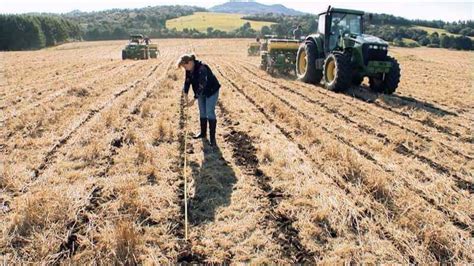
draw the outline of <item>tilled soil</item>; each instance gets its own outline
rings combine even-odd
[[[372,93],[366,83],[342,93],[327,91],[320,85],[303,84],[290,76],[270,75],[259,69],[259,57],[246,56],[248,40],[157,40],[162,55],[156,60],[120,60],[121,41],[73,43],[38,51],[1,53],[0,88],[0,149],[2,153],[0,188],[0,260],[13,263],[79,264],[97,262],[108,264],[223,263],[432,263],[437,262],[468,263],[473,261],[474,217],[474,117],[472,85],[474,54],[466,52],[421,48],[412,49],[392,48],[389,52],[401,63],[402,77],[398,91],[391,96]],[[206,140],[194,140],[190,137],[198,127],[197,104],[186,108],[181,91],[185,72],[174,68],[178,55],[192,51],[210,66],[222,85],[216,110],[218,115],[218,148],[212,148]],[[189,239],[184,240],[184,194],[188,197]],[[185,171],[188,189],[184,190]]]

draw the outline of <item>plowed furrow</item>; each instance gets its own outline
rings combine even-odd
[[[57,90],[50,94],[41,98],[40,100],[34,102],[23,107],[16,107],[4,121],[7,121],[13,118],[24,114],[33,109],[50,104],[57,100],[57,99],[66,95],[71,87],[66,85],[64,88]],[[89,81],[85,82],[81,80],[81,87],[96,86],[97,82],[107,79],[107,78],[116,76],[126,71],[134,71],[133,68],[138,64],[133,64],[123,68],[114,68],[114,71],[109,71],[104,75],[100,77],[96,77]],[[71,102],[66,102],[63,104],[71,104]]]
[[[452,129],[451,131],[447,126],[441,126],[434,123],[416,118],[411,116],[407,113],[402,112],[394,109],[395,113],[394,111],[386,109],[390,107],[383,106],[376,102],[367,103],[366,99],[362,99],[361,104],[367,104],[378,107],[380,107],[376,109],[381,109],[385,111],[386,117],[389,118],[388,113],[397,114],[400,118],[404,118],[412,122],[414,122],[425,127],[428,127],[435,130],[436,132],[449,138],[452,137],[456,138],[456,140],[464,142],[468,142],[458,133],[451,133]],[[324,98],[328,97],[337,101],[343,101],[353,106],[357,109],[367,111],[367,110],[358,105],[354,105],[346,99],[346,96],[342,95],[332,95],[335,93],[326,91],[323,89],[315,89],[314,85],[305,84],[301,82],[281,79],[277,81],[280,83],[284,82],[301,87],[312,89],[312,93],[316,93],[320,95]],[[262,79],[266,81],[274,83],[276,82],[275,78],[270,78],[266,76],[256,74],[256,73],[245,66],[241,66],[245,69]],[[375,111],[371,110],[376,114],[380,113],[380,111]],[[258,68],[254,66],[257,72]],[[460,124],[460,126],[465,127],[464,125]]]
[[[456,183],[460,189],[467,190],[470,194],[474,193],[474,184],[456,173],[457,171],[434,160],[418,153],[414,149],[410,148],[403,144],[398,144],[397,148],[394,151],[403,156],[410,158],[414,158],[424,163],[437,172],[438,174],[450,176],[454,178]],[[325,104],[304,97],[303,99],[313,104],[317,104],[325,109],[326,113],[327,113],[341,119],[346,123],[354,125],[354,127],[362,133],[370,135],[377,139],[384,144],[397,144],[393,140],[388,137],[389,133],[382,133],[369,125],[361,123],[340,112],[336,109],[329,107]],[[248,80],[252,83],[275,97],[307,119],[313,120],[317,117],[308,115],[307,113],[299,109],[293,104],[291,104],[288,100],[284,99],[271,90],[253,80]],[[285,87],[285,89],[300,96],[302,95],[291,88]],[[463,159],[469,159],[467,155],[462,154]],[[372,156],[366,156],[370,160],[374,160]],[[366,155],[370,153],[362,151]],[[452,154],[448,154],[447,156],[452,156]],[[333,132],[327,132],[332,134]]]
[[[49,150],[45,155],[41,163],[35,170],[35,174],[33,180],[38,179],[47,168],[53,163],[55,154],[68,142],[75,133],[96,115],[108,106],[112,105],[114,101],[125,93],[137,87],[142,81],[142,79],[138,79],[133,82],[129,85],[125,86],[117,91],[106,101],[98,105],[95,109],[89,110],[89,112],[75,123],[68,132],[63,135]],[[148,73],[147,77],[149,77],[157,70],[158,66],[156,66]]]
[[[371,112],[366,113],[364,110],[364,114],[374,117],[387,124],[394,127],[398,128],[411,135],[429,143],[435,143],[445,149],[451,153],[464,159],[470,160],[474,160],[474,157],[467,155],[460,151],[446,144],[442,141],[438,141],[428,136],[413,130],[399,123],[384,117],[378,116]],[[301,97],[305,101],[312,104],[316,104],[320,106],[330,113],[340,117],[345,120],[350,122],[352,119],[349,118],[349,115],[344,114],[339,110],[327,103],[319,100],[321,98],[311,98],[304,94],[288,86],[278,84],[262,79],[254,73],[249,70],[246,66],[239,65],[239,67],[245,68],[247,72],[251,74],[257,78],[256,80],[249,80],[257,84],[257,80],[267,82],[273,86],[277,86],[282,89],[286,91],[290,92]],[[373,129],[369,129],[379,136],[388,136],[385,134],[375,133]],[[350,116],[358,115],[352,112]],[[365,125],[361,125],[361,127],[366,127]],[[352,104],[351,107],[355,107]],[[452,156],[450,153],[448,156]]]
[[[223,78],[246,99],[259,110],[261,114],[283,134],[289,141],[297,143],[297,147],[309,158],[312,158],[310,152],[301,144],[296,141],[292,134],[279,124],[265,111],[266,109],[258,104],[255,100],[240,89],[232,80],[228,79],[226,75],[222,73],[219,66],[216,69],[220,76]],[[380,237],[384,239],[388,239],[393,242],[394,246],[403,254],[409,257],[409,248],[403,243],[398,242],[397,240],[390,231],[386,229],[384,225],[379,223],[376,219],[380,217],[377,213],[373,213],[373,210],[369,209],[365,209],[366,214],[360,214],[361,219],[363,218],[367,218],[373,221],[373,223],[377,226],[379,231]],[[347,193],[351,194],[358,195],[359,193],[355,191],[340,180],[330,175],[328,175],[334,178],[334,182],[339,188]],[[415,262],[415,258],[411,258],[410,261]],[[316,161],[313,160],[311,161],[317,165]]]
[[[220,101],[218,105],[222,113],[225,122],[230,132],[224,138],[232,147],[233,153],[233,157],[236,161],[236,165],[241,165],[249,174],[254,176],[259,187],[265,194],[270,204],[264,208],[267,212],[265,222],[274,221],[277,227],[277,229],[272,236],[276,242],[281,245],[284,255],[293,263],[315,263],[315,257],[318,256],[307,249],[301,242],[298,231],[293,224],[294,220],[286,215],[275,211],[278,207],[279,202],[284,192],[278,189],[273,189],[271,185],[272,178],[264,174],[259,168],[259,161],[255,154],[256,148],[253,146],[251,137],[244,132],[236,130],[229,124],[233,124],[228,111]],[[249,154],[243,155],[242,150]]]
[[[21,95],[28,93],[38,88],[41,83],[41,89],[35,90],[34,93],[40,95],[47,95],[46,92],[55,92],[54,88],[54,84],[58,82],[62,82],[61,83],[75,80],[79,80],[83,81],[82,78],[90,74],[106,71],[104,70],[109,69],[110,65],[118,65],[117,61],[112,62],[108,62],[97,66],[84,68],[84,66],[76,68],[78,71],[66,71],[56,70],[52,72],[63,72],[64,74],[53,77],[48,80],[36,79],[30,83],[25,84],[21,84],[15,85],[20,87],[19,91],[14,88],[10,90],[10,94],[6,95],[5,99],[9,99],[11,97]]]
[[[448,208],[435,203],[436,201],[424,193],[419,189],[415,188],[413,184],[404,178],[401,178],[402,181],[406,187],[420,195],[424,200],[431,204],[433,204],[436,209],[448,215],[452,222],[463,230],[471,228],[468,224],[461,221]],[[334,130],[330,129],[326,126],[320,126],[324,131],[338,139],[341,142],[357,151],[361,155],[382,169],[388,172],[392,171],[383,163],[374,158],[371,151],[368,151],[362,148],[355,146],[351,140],[347,139],[340,135]],[[318,121],[318,117],[309,114],[300,110],[286,99],[284,99],[266,87],[258,85],[259,88],[269,93],[291,109],[298,113],[301,116],[309,121]],[[397,148],[397,152],[402,155],[410,155],[418,159],[427,164],[441,174],[448,174],[451,172],[442,170],[446,170],[441,166],[422,156],[417,155],[407,149],[401,151]],[[453,175],[456,180],[456,184],[462,189],[465,189],[472,193],[474,187],[471,183],[460,178],[459,176]],[[369,130],[365,127],[359,126],[355,127],[365,133],[370,134],[378,138],[380,137],[373,133],[373,129]],[[343,121],[346,122],[358,125],[357,122],[353,121],[348,117],[344,117]],[[385,137],[381,139],[383,143],[390,143],[390,140]]]

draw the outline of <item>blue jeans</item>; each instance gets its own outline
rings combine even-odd
[[[215,108],[218,100],[219,90],[209,97],[207,97],[204,95],[199,96],[198,99],[198,103],[200,115],[200,118],[211,120],[216,120]]]

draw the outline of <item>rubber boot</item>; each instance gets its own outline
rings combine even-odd
[[[216,132],[217,120],[209,120],[210,138],[210,145],[213,147],[217,146],[216,145]]]
[[[202,138],[206,138],[207,132],[207,118],[200,118],[200,133],[197,134],[192,138],[197,139]]]

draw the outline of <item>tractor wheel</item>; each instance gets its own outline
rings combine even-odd
[[[374,91],[381,93],[388,94],[393,94],[398,86],[398,85],[400,81],[400,68],[399,64],[397,60],[389,56],[388,57],[388,61],[392,62],[392,67],[391,67],[389,72],[386,74],[384,79],[372,78],[370,80],[370,88]]]
[[[343,91],[347,89],[351,86],[352,76],[351,66],[350,62],[350,58],[342,53],[335,52],[328,55],[324,63],[324,69],[323,73],[325,85],[327,89],[337,92]]]
[[[312,42],[310,42],[300,45],[297,53],[296,70],[297,78],[302,81],[306,83],[316,84],[319,83],[322,77],[322,71],[316,69],[317,49],[316,44]]]
[[[400,68],[399,64],[397,60],[389,56],[388,57],[389,60],[392,64],[392,68],[391,66],[389,73],[385,74],[384,87],[384,93],[387,94],[393,94],[397,88],[400,81],[400,76],[401,78],[400,72]]]
[[[127,55],[126,51],[123,50],[122,53],[122,60],[126,60],[127,59]]]

